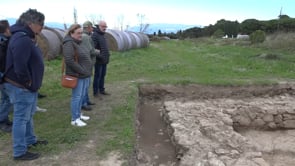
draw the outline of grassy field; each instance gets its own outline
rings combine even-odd
[[[63,154],[78,148],[83,148],[83,144],[91,138],[94,142],[95,152],[94,156],[102,157],[113,151],[119,151],[123,159],[128,160],[132,155],[135,142],[135,113],[138,96],[138,92],[137,87],[144,83],[163,84],[194,84],[227,85],[264,84],[271,84],[280,82],[291,81],[295,80],[295,59],[294,52],[287,49],[273,49],[262,46],[258,47],[247,44],[242,44],[232,39],[227,39],[232,41],[205,39],[197,40],[170,40],[151,43],[149,47],[125,52],[113,52],[108,67],[108,72],[106,80],[106,89],[113,94],[103,101],[92,99],[97,103],[94,110],[89,113],[92,119],[87,127],[82,128],[72,127],[70,124],[70,114],[69,105],[71,93],[69,89],[65,89],[60,86],[61,66],[61,60],[58,59],[46,62],[46,70],[42,88],[39,90],[43,94],[47,94],[46,98],[39,100],[39,106],[49,109],[44,113],[36,113],[34,118],[35,122],[35,127],[38,137],[47,139],[49,142],[48,146],[39,147],[32,150],[42,153],[42,156],[53,156]],[[11,135],[0,133],[0,165],[12,165],[17,163],[12,161],[11,140]],[[63,162],[49,160],[56,165]],[[91,91],[89,96],[92,98]]]

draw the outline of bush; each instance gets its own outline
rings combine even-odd
[[[224,31],[223,31],[220,29],[219,29],[215,31],[213,35],[214,38],[222,38],[224,35]]]
[[[264,31],[260,30],[257,30],[253,32],[250,36],[250,40],[252,44],[257,43],[263,43],[265,41],[266,37],[266,35]]]

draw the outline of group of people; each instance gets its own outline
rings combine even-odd
[[[105,21],[101,21],[94,27],[90,21],[86,21],[82,26],[79,24],[72,24],[68,30],[64,38],[63,43],[63,54],[66,66],[66,74],[73,76],[78,78],[78,82],[76,87],[72,89],[71,106],[72,119],[71,123],[72,125],[82,127],[87,125],[85,121],[89,120],[90,116],[86,116],[81,113],[81,109],[88,110],[92,110],[91,105],[94,105],[96,103],[91,102],[88,94],[89,88],[91,84],[91,77],[94,68],[93,89],[93,97],[99,97],[99,95],[110,95],[105,91],[105,87],[104,85],[106,73],[110,55],[106,39],[104,35],[106,31],[107,26]]]
[[[6,130],[12,132],[13,154],[14,160],[33,160],[39,158],[40,154],[38,153],[29,152],[29,148],[33,146],[47,145],[49,141],[37,139],[34,130],[33,116],[38,109],[37,103],[39,94],[38,92],[41,87],[44,73],[44,67],[43,56],[35,37],[40,34],[43,28],[45,19],[44,14],[34,9],[29,9],[21,14],[16,23],[10,26],[7,20],[0,20],[0,44],[7,43],[6,50],[0,50],[6,53],[6,58],[4,62],[1,57],[1,63],[5,62],[4,64],[5,68],[0,70],[1,81],[0,88],[1,92],[0,111],[0,126],[2,131]],[[91,83],[91,77],[94,69],[93,88],[93,96],[98,97],[101,95],[110,95],[105,90],[104,83],[110,54],[105,36],[107,26],[105,21],[100,21],[95,27],[90,21],[86,21],[82,26],[79,24],[72,24],[68,30],[63,40],[63,55],[66,66],[65,74],[78,77],[78,82],[76,87],[72,89],[72,93],[70,105],[71,115],[71,125],[81,127],[86,126],[86,122],[91,117],[83,115],[81,109],[88,110],[92,110],[91,106],[96,104],[91,102],[88,93]],[[9,121],[9,112],[13,107],[13,121]]]

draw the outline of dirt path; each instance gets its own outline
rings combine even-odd
[[[94,126],[89,126],[93,129],[86,139],[80,142],[73,148],[69,150],[65,149],[64,151],[57,155],[48,155],[50,156],[43,155],[39,159],[31,161],[20,162],[8,161],[9,165],[30,166],[34,165],[39,166],[97,166],[99,165],[104,166],[119,166],[123,164],[123,163],[127,163],[126,159],[122,159],[122,154],[115,151],[110,153],[103,157],[97,155],[97,149],[104,143],[103,141],[107,139],[108,135],[103,134]],[[111,95],[100,98],[93,98],[90,92],[89,94],[92,99],[96,104],[91,112],[84,113],[91,117],[91,121],[103,121],[109,117],[112,113],[112,108],[119,105],[123,102],[125,98],[135,86],[130,82],[121,82],[115,85],[107,84],[106,88]],[[0,159],[5,158],[7,159],[7,153],[10,160],[12,158],[11,154],[12,154],[11,146],[1,145]],[[3,166],[1,162],[0,160],[0,165]]]

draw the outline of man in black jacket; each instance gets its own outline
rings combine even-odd
[[[106,31],[107,27],[107,25],[105,21],[100,21],[98,25],[97,24],[95,29],[94,27],[94,31],[92,35],[92,39],[94,44],[95,49],[101,50],[100,51],[100,56],[97,56],[95,65],[95,69],[93,83],[93,93],[95,97],[99,97],[98,96],[99,93],[103,95],[108,95],[110,94],[105,91],[105,89],[104,85],[107,68],[107,64],[109,63],[109,59],[110,55],[109,50],[106,39],[104,35]]]
[[[8,20],[0,20],[0,72],[2,76],[0,77],[2,77],[5,71],[6,51],[7,53],[8,42],[11,35],[9,27],[10,26]],[[12,104],[10,103],[8,94],[6,94],[3,90],[3,88],[0,88],[1,92],[0,111],[0,129],[5,132],[11,132],[12,130],[12,123],[9,119],[9,111],[11,110]]]
[[[38,91],[41,86],[44,72],[43,56],[41,51],[36,42],[36,35],[40,34],[44,24],[45,16],[35,9],[30,9],[21,14],[21,15],[15,24],[10,27],[11,35],[7,51],[7,52],[4,82],[3,89],[8,95],[10,100],[13,105],[13,121],[12,132],[13,156],[15,160],[32,160],[36,159],[41,155],[38,153],[33,153],[28,151],[30,146],[44,145],[48,143],[46,140],[38,140],[34,132],[34,128],[33,117],[36,110]]]

